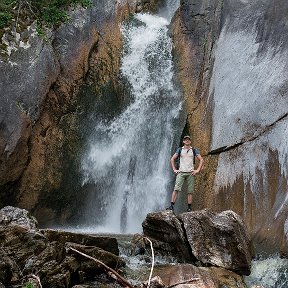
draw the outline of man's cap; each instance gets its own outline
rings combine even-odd
[[[188,135],[186,135],[182,138],[185,139],[190,139],[191,141],[191,137]]]

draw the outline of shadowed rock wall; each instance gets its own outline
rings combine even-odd
[[[18,35],[4,43],[5,55],[0,61],[0,92],[0,206],[15,205],[29,210],[38,218],[40,223],[55,222],[63,222],[72,217],[76,217],[85,195],[79,193],[82,180],[79,175],[81,146],[83,143],[80,122],[85,116],[89,101],[96,101],[101,89],[108,86],[115,92],[116,96],[121,98],[121,91],[117,83],[117,76],[120,62],[121,42],[120,23],[132,13],[145,9],[155,9],[158,1],[94,1],[91,9],[77,9],[70,12],[70,21],[66,24],[62,24],[56,31],[46,31],[46,42],[36,34],[36,27],[34,23]],[[93,81],[93,99],[84,99],[88,104],[82,102],[83,93],[78,93],[83,85],[90,85]],[[22,35],[25,31],[27,38],[24,42]],[[4,34],[2,41],[8,37]]]
[[[271,1],[258,0],[253,2],[232,0],[216,1],[187,1],[183,0],[172,28],[176,45],[175,54],[179,77],[185,97],[187,110],[187,123],[194,140],[194,145],[200,147],[206,161],[202,175],[197,178],[197,194],[194,198],[194,209],[210,207],[217,211],[228,209],[232,209],[243,217],[258,245],[258,251],[278,252],[284,233],[284,222],[288,216],[287,201],[287,171],[287,144],[288,80],[286,75],[288,46],[287,28],[288,2],[283,0]]]

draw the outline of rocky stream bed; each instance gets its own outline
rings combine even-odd
[[[203,210],[176,215],[170,211],[162,211],[148,214],[143,223],[143,234],[129,235],[124,235],[120,237],[92,235],[49,229],[38,229],[36,220],[25,210],[9,206],[0,209],[0,287],[38,287],[61,288],[71,287],[75,288],[110,287],[210,287],[246,288],[242,275],[249,275],[251,270],[251,261],[253,257],[253,246],[244,223],[240,217],[232,211],[224,211],[220,213],[215,213],[209,210]],[[126,282],[121,282],[119,277],[123,278]]]

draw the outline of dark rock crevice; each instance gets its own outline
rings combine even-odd
[[[285,114],[272,123],[261,129],[261,131],[256,135],[252,137],[245,139],[244,140],[234,144],[234,145],[220,147],[215,149],[208,152],[208,155],[212,155],[219,154],[223,152],[226,152],[234,149],[237,148],[242,145],[256,140],[267,133],[271,132],[271,129],[277,125],[280,122],[286,118],[287,118],[288,114],[287,112],[286,114]]]

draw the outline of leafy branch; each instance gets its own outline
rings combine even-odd
[[[37,23],[41,26],[56,27],[63,23],[67,22],[69,19],[68,11],[69,7],[79,7],[88,8],[92,6],[92,0],[0,0],[0,29],[9,26],[12,22],[13,19],[17,19],[17,22],[19,17],[19,10],[23,14],[23,18],[28,14],[32,20],[37,20]],[[22,12],[25,11],[26,15]]]

